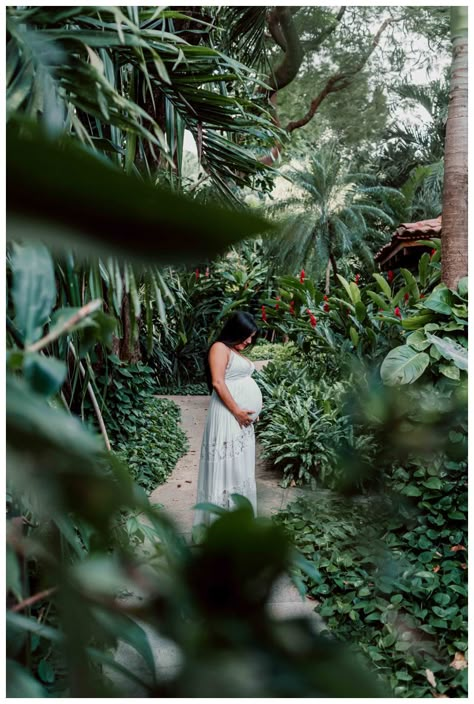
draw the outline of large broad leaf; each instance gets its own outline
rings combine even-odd
[[[425,334],[424,334],[423,330],[417,330],[408,336],[405,343],[414,349],[419,352],[423,351],[431,346],[431,342],[427,339]]]
[[[392,299],[392,294],[390,285],[388,283],[383,276],[377,273],[374,273],[373,276],[379,285],[382,291],[387,297],[391,302]]]
[[[15,322],[17,327],[23,335],[25,346],[35,341],[41,336],[43,328],[48,319],[56,299],[56,287],[53,262],[50,254],[44,245],[38,244],[31,244],[23,246],[16,246],[12,258],[13,283],[12,290],[12,297],[15,308]]]
[[[452,295],[450,291],[447,287],[441,285],[435,289],[428,298],[423,301],[424,307],[439,313],[450,315],[452,312]]]
[[[60,389],[66,377],[67,370],[65,363],[53,357],[48,357],[35,353],[25,355],[23,366],[24,375],[27,380],[34,391],[46,397],[54,396]]]
[[[387,386],[392,386],[412,383],[421,376],[428,366],[430,361],[429,355],[424,352],[418,352],[408,345],[402,345],[391,350],[383,361],[380,372],[383,381]]]
[[[443,358],[448,360],[452,360],[459,369],[468,371],[468,350],[458,343],[448,339],[444,339],[431,334],[427,332],[427,337],[436,348]]]
[[[14,239],[31,239],[39,237],[61,247],[75,247],[84,255],[116,255],[169,263],[208,258],[244,238],[259,234],[274,227],[258,216],[240,211],[230,211],[214,205],[203,205],[122,172],[107,162],[96,157],[70,140],[59,144],[48,141],[31,126],[27,128],[29,138],[20,137],[17,127],[7,127],[7,192],[8,236]]]
[[[468,276],[461,278],[458,283],[458,292],[461,297],[466,298],[467,298],[468,294]]]

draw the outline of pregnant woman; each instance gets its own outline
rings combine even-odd
[[[212,393],[202,441],[198,481],[197,503],[210,502],[225,508],[232,508],[231,494],[238,493],[249,499],[256,514],[255,447],[254,422],[259,415],[262,405],[262,396],[259,388],[251,376],[255,369],[254,364],[240,353],[254,342],[258,331],[254,318],[249,313],[237,312],[227,321],[217,339],[209,349],[206,368],[209,387]],[[193,524],[210,524],[214,517],[207,511],[196,510]]]

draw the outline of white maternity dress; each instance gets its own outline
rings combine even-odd
[[[231,508],[233,503],[229,496],[235,493],[243,495],[250,500],[256,514],[255,447],[254,424],[242,428],[214,390],[212,393],[202,441],[198,480],[197,503],[209,502],[225,508]],[[255,370],[254,364],[231,349],[224,377],[228,389],[240,408],[255,411],[252,417],[254,421],[262,409],[262,397],[260,389],[251,376]],[[195,510],[194,525],[211,523],[215,516],[206,511]]]

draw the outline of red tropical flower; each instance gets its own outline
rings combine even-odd
[[[397,306],[394,310],[395,317],[396,316],[400,318],[402,317],[400,308]]]
[[[300,283],[304,283],[305,276],[305,272],[304,269],[302,269],[300,275]]]
[[[294,309],[295,303],[293,299],[290,303],[290,308],[289,310],[290,314],[294,315]]]
[[[357,285],[360,279],[360,274],[356,274],[355,278],[355,282]]]
[[[330,307],[326,302],[323,307],[323,309],[325,312],[329,312],[330,311]]]
[[[431,258],[435,255],[437,251],[436,249],[432,249],[431,252]]]
[[[195,276],[196,280],[198,280],[200,275],[199,269],[197,267],[195,271]]]
[[[278,310],[279,308],[279,303],[277,303],[275,307],[275,310]],[[282,297],[278,296],[276,298],[277,301],[280,301]]]
[[[323,300],[327,302],[329,299],[327,295],[324,295],[323,298]]]
[[[261,317],[263,322],[267,322],[267,319],[265,307],[263,304],[261,307],[262,314],[261,312]]]
[[[425,295],[424,294],[420,294],[420,299],[426,298],[425,297]]]
[[[404,301],[407,302],[408,302],[408,301],[410,297],[409,293],[405,293],[404,296]]]
[[[393,281],[394,277],[394,272],[391,270],[390,269],[387,273],[387,277],[390,284]]]
[[[307,311],[308,315],[309,313],[310,319],[310,323],[313,328],[316,327],[317,321],[316,317],[314,315],[308,308]]]

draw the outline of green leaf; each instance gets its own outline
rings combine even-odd
[[[350,282],[349,287],[350,285],[351,296],[352,302],[356,305],[356,309],[357,309],[357,305],[356,304],[361,301],[360,291],[359,288],[355,282]]]
[[[431,342],[427,339],[425,334],[424,334],[423,330],[418,330],[408,336],[406,340],[406,344],[420,352],[426,349],[431,346]]]
[[[352,343],[356,348],[359,342],[359,335],[355,328],[351,326],[349,331]]]
[[[253,516],[254,513],[253,507],[248,498],[236,493],[231,494],[231,498],[237,508],[250,510]]]
[[[408,496],[412,496],[415,497],[420,496],[422,495],[422,491],[416,485],[410,484],[403,489],[403,493]]]
[[[15,661],[7,658],[6,665],[6,698],[24,698],[31,699],[47,697],[47,691],[33,676],[31,672]]]
[[[417,282],[415,278],[411,272],[407,269],[401,268],[400,270],[406,282],[409,293],[417,299],[419,298],[420,294]]]
[[[426,353],[417,351],[407,345],[402,345],[391,350],[385,358],[381,366],[381,377],[384,383],[389,386],[412,383],[421,376],[429,365],[430,359]]]
[[[209,502],[202,502],[195,505],[194,509],[203,511],[207,511],[214,514],[221,516],[225,515],[229,512],[225,508]]]
[[[373,276],[379,285],[379,286],[382,291],[391,303],[392,300],[392,294],[391,287],[383,276],[377,273],[374,273]]]
[[[57,394],[63,385],[67,372],[66,364],[63,362],[53,357],[49,357],[39,354],[27,354],[25,355],[23,369],[25,378],[29,383],[32,389],[43,396],[48,398]]]
[[[442,357],[448,360],[452,360],[459,369],[468,371],[468,351],[460,344],[448,339],[438,337],[429,333],[426,334],[428,338],[436,348]]]
[[[353,297],[353,293],[351,287],[349,283],[342,275],[338,274],[337,273],[337,277],[344,288],[349,298],[354,305],[355,301]],[[360,300],[360,295],[359,298]]]
[[[53,261],[47,248],[43,245],[37,243],[25,245],[16,245],[12,258],[13,283],[12,288],[12,297],[15,308],[15,322],[17,327],[23,335],[25,346],[38,340],[49,317],[56,300],[56,286]]]
[[[457,287],[459,295],[464,298],[467,298],[468,294],[468,278],[467,276],[460,279]]]
[[[419,315],[403,319],[402,322],[402,328],[409,330],[417,330],[422,327],[430,323],[435,319],[433,315],[429,313]]]
[[[389,303],[383,298],[378,294],[372,291],[368,290],[367,294],[378,307],[383,309],[386,310],[391,310],[391,307]]]
[[[38,674],[42,681],[46,683],[53,683],[55,680],[55,674],[54,670],[51,665],[47,660],[43,659],[39,662],[38,669]]]
[[[359,322],[363,322],[366,317],[367,312],[366,309],[365,305],[360,300],[356,302],[355,306],[355,310],[357,319]]]
[[[59,145],[48,141],[33,127],[29,128],[31,138],[21,138],[11,122],[7,128],[7,169],[8,237],[15,239],[41,238],[62,248],[75,246],[84,256],[115,254],[148,261],[153,260],[170,263],[207,258],[225,250],[231,244],[275,227],[254,214],[236,210],[229,211],[211,204],[204,205],[175,193],[161,189],[132,175],[128,175],[93,156],[74,142],[65,140]],[[30,307],[21,301],[23,316],[31,317]],[[53,302],[48,297],[44,309],[49,313]],[[51,267],[48,281],[54,288],[54,277]],[[39,299],[36,291],[28,298]],[[23,283],[17,290],[26,290]]]
[[[456,381],[460,380],[460,369],[454,364],[445,364],[439,363],[439,370],[441,374],[448,378]]]
[[[430,261],[430,256],[426,251],[421,257],[419,261],[418,268],[420,283],[423,288],[426,285],[428,276]]]
[[[450,315],[452,312],[452,295],[448,288],[442,285],[441,285],[433,291],[429,297],[423,300],[423,306],[426,308],[442,314]]]
[[[442,489],[443,484],[442,483],[440,479],[436,477],[431,477],[426,481],[422,482],[423,486],[429,489],[433,489],[437,490]]]
[[[299,568],[302,572],[314,582],[319,583],[321,582],[321,577],[320,573],[316,568],[313,562],[304,557],[300,552],[296,550],[292,554],[292,561],[295,567]]]

